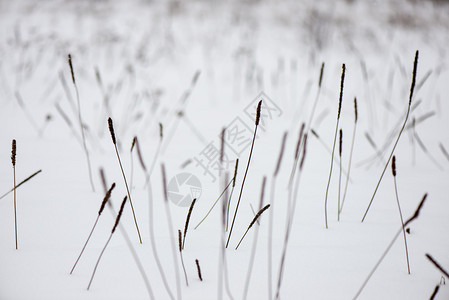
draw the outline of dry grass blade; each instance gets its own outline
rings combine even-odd
[[[337,135],[339,122],[340,118],[342,103],[343,95],[343,91],[345,75],[345,64],[342,65],[342,70],[340,88],[340,92],[338,108],[337,120],[336,124],[334,137],[332,150],[330,168],[328,182],[326,187],[325,200],[324,208],[325,212],[325,224],[326,230],[328,227],[327,208],[327,204],[329,188],[332,174],[333,164],[334,154]]]
[[[226,223],[226,232],[228,231],[229,215],[230,206],[233,193],[235,186],[236,179],[237,175],[239,159],[237,158],[235,162],[234,177],[233,175],[231,191],[229,197],[227,201]]]
[[[447,278],[449,278],[449,272],[448,272],[434,259],[433,258],[430,254],[426,253],[425,256],[431,261],[433,265],[443,273],[446,277]]]
[[[233,228],[235,221],[241,198],[243,191],[245,181],[248,171],[254,146],[254,144],[260,119],[260,115],[262,103],[261,99],[258,104],[256,112],[255,127],[254,133],[251,145],[248,161],[247,165],[242,182],[238,200],[237,203],[234,214],[233,219],[226,244],[226,248],[227,248],[231,237]]]
[[[179,250],[181,261],[182,267],[184,272],[186,283],[187,287],[188,285],[188,280],[186,271],[183,259],[182,250],[182,235],[181,230],[178,230],[178,244]]]
[[[406,125],[410,112],[413,95],[415,86],[417,69],[417,65],[418,61],[419,53],[420,52],[416,51],[415,56],[412,77],[412,81],[410,90],[409,103],[408,103],[406,116],[403,124],[391,151],[390,155],[387,161],[379,179],[376,186],[367,208],[362,219],[362,223],[364,221],[373,201],[381,182],[385,172],[389,164],[400,138],[403,131]]]
[[[1,196],[0,195],[0,199],[4,198],[6,196],[10,193],[17,189],[19,187],[23,184],[25,183],[41,172],[42,172],[42,170],[38,170],[16,185],[7,192]]]

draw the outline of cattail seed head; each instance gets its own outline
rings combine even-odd
[[[392,172],[394,177],[395,177],[397,173],[396,172],[396,158],[394,155],[392,158]]]
[[[182,252],[182,235],[181,230],[178,229],[178,242],[179,252]]]
[[[131,149],[130,147],[130,152],[132,152],[134,147],[136,143],[137,138],[138,137],[134,136],[132,142]]]
[[[238,168],[239,159],[237,158],[235,163],[235,167],[233,179],[232,187],[235,187],[236,178],[237,174]]]
[[[341,159],[342,153],[342,145],[343,133],[342,129],[340,129],[339,134],[339,155]]]
[[[101,215],[102,211],[103,211],[105,206],[109,199],[110,199],[112,190],[115,188],[115,183],[113,183],[110,188],[106,193],[104,198],[101,204],[101,206],[99,210],[98,215]]]
[[[410,90],[409,105],[410,107],[412,99],[414,91],[416,81],[417,65],[418,61],[419,51],[417,50],[415,54],[414,64],[413,69],[412,81]]]
[[[159,134],[161,141],[163,138],[163,127],[162,123],[159,123]]]
[[[200,267],[198,259],[196,259],[195,262],[197,267],[198,275],[199,279],[202,281],[203,281]]]
[[[355,96],[354,101],[354,110],[355,122],[359,121],[358,120],[358,113],[357,104],[357,100]]]
[[[322,62],[320,73],[318,87],[320,88],[322,83],[323,73],[325,64],[326,63]]]
[[[262,100],[260,100],[258,104],[256,114],[255,125],[258,126],[259,124],[260,118],[260,114],[261,110]]]
[[[73,83],[74,85],[75,83],[75,79],[73,67],[72,63],[71,54],[68,54],[68,62],[70,70]]]
[[[16,163],[16,141],[14,138],[12,141],[12,146],[11,159],[13,167],[15,167]]]
[[[341,118],[340,117],[342,103],[343,95],[344,82],[345,76],[345,71],[346,69],[345,64],[342,64],[342,72],[341,77],[340,94],[339,101],[338,112],[337,119]]]
[[[116,146],[116,140],[115,133],[113,125],[113,122],[111,118],[109,116],[108,121],[108,123],[109,129],[114,146],[115,144]]]
[[[124,208],[127,198],[127,196],[125,196],[121,204],[116,220],[113,228],[111,232],[112,235],[114,233],[116,228],[118,225]]]
[[[262,213],[270,207],[270,204],[268,204],[265,206],[260,210],[259,211],[255,216],[249,226],[248,229],[251,228],[261,215]]]

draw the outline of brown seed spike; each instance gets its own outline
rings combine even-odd
[[[342,145],[343,133],[342,129],[340,129],[339,134],[339,155],[341,158],[342,154]]]
[[[304,136],[304,140],[303,153],[300,164],[299,168],[302,170],[306,155],[307,149],[307,141],[308,135],[307,132]]]
[[[161,164],[162,180],[163,187],[164,199],[166,201],[168,201],[167,186],[166,182],[166,178],[165,165],[163,164]]]
[[[132,141],[132,144],[130,150],[130,152],[132,152],[134,147],[136,143],[137,138],[135,135]]]
[[[260,118],[260,114],[261,110],[262,100],[260,100],[258,104],[256,114],[255,125],[258,126],[259,124]]]
[[[321,66],[320,74],[319,78],[319,82],[318,86],[320,89],[322,82],[323,74],[325,63],[323,62]]]
[[[163,135],[163,127],[162,123],[159,123],[159,132],[160,138],[162,141]]]
[[[108,120],[108,123],[109,129],[114,146],[115,144],[116,146],[116,139],[114,130],[113,123],[112,119],[109,116]]]
[[[110,188],[106,193],[101,205],[100,209],[98,213],[98,215],[101,215],[102,211],[103,211],[105,206],[109,199],[110,199],[112,190],[115,188],[115,183],[113,183]]]
[[[354,101],[354,108],[355,122],[359,121],[358,120],[358,113],[357,104],[357,100],[355,96]]]
[[[342,73],[341,77],[340,94],[339,101],[338,114],[337,119],[341,118],[340,117],[342,103],[343,95],[343,91],[345,75],[345,71],[346,69],[345,64],[342,64]]]
[[[120,207],[115,223],[113,228],[111,232],[112,235],[114,233],[116,228],[118,225],[124,208],[127,198],[127,196],[125,196]]]
[[[232,187],[235,187],[236,178],[237,174],[238,168],[239,159],[237,158],[235,163],[235,167],[233,179]]]
[[[411,217],[405,222],[403,227],[405,227],[411,222],[418,217],[425,201],[427,197],[427,192],[423,197],[423,198],[417,208],[413,216]]]
[[[75,79],[74,72],[72,64],[71,54],[68,54],[68,63],[70,68],[72,80],[73,82],[74,85],[75,83]]]
[[[182,235],[181,230],[178,229],[178,242],[179,252],[182,252]]]
[[[392,173],[395,178],[396,176],[396,158],[394,155],[392,158]]]
[[[16,163],[16,141],[14,138],[12,141],[12,146],[11,159],[13,167],[15,167]]]
[[[250,224],[248,228],[251,228],[261,215],[262,213],[270,207],[270,204],[268,204],[262,208],[255,216]]]
[[[203,281],[200,267],[198,259],[196,259],[195,262],[197,267],[198,275],[199,279],[202,281]]]
[[[414,91],[416,81],[417,65],[418,61],[419,51],[417,50],[415,54],[414,65],[413,70],[412,81],[410,90],[409,105],[411,105],[411,103]]]

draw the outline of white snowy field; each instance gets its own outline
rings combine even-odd
[[[15,245],[14,193],[0,199],[0,299],[265,299],[276,296],[288,214],[293,217],[279,293],[281,299],[353,299],[401,226],[392,171],[389,163],[365,220],[361,222],[405,118],[409,99],[415,50],[419,50],[415,88],[407,123],[395,150],[398,194],[404,220],[411,217],[424,195],[428,195],[418,218],[409,225],[406,233],[411,275],[408,271],[402,232],[357,298],[362,299],[428,299],[440,283],[435,299],[449,299],[449,280],[425,256],[428,252],[444,269],[449,270],[449,190],[449,101],[449,5],[443,1],[158,1],[0,1],[0,195],[14,187],[10,142],[17,140],[16,183],[39,170],[43,171],[16,189],[18,250]],[[240,159],[235,188],[231,199],[229,224],[236,207],[250,151],[257,101],[263,100],[260,123],[228,249],[221,245],[228,233],[222,227],[221,200],[203,223],[194,230],[223,190],[218,173],[221,130],[225,128],[223,175],[233,176],[236,157]],[[143,243],[139,242],[131,208],[127,201],[121,221],[103,255],[89,291],[87,287],[99,255],[109,237],[120,203],[127,193],[108,128],[107,117],[113,118],[117,141]],[[343,62],[346,68],[339,129],[343,130],[341,189],[339,183],[338,134],[327,203],[328,229],[325,225],[325,200],[337,114]],[[104,193],[99,170],[103,168],[108,186],[116,182],[111,199],[114,208],[106,207],[73,274],[68,275],[95,221]],[[308,134],[303,170],[296,167],[294,209],[289,208],[289,181],[302,122]],[[188,280],[186,284],[178,250],[177,229],[183,231],[189,207],[175,203],[175,196],[198,197],[193,209],[182,253]],[[339,222],[337,218],[339,193],[343,200],[354,126],[354,97],[357,97],[358,111],[349,183]],[[238,249],[234,249],[259,208],[263,176],[267,177],[262,205],[271,204],[248,233]],[[92,190],[79,119],[76,93],[67,58],[71,54],[93,184]],[[130,151],[133,137],[137,135],[147,169],[154,165],[148,186],[135,149]],[[165,165],[170,199],[168,203],[173,225],[171,232],[164,202],[161,163]],[[176,194],[174,178],[182,178],[182,173],[197,179],[201,186],[182,184]],[[274,182],[274,174],[284,132],[288,134],[279,173]],[[156,248],[168,285],[163,282],[154,254]],[[195,259],[199,260],[203,281],[198,278]],[[318,84],[322,62],[324,66],[321,89]],[[160,145],[159,122],[163,127],[163,137]],[[176,246],[176,264],[171,249]],[[155,243],[150,242],[153,225]],[[225,267],[219,256],[225,254]],[[273,233],[270,237],[270,217]]]

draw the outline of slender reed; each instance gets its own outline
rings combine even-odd
[[[338,194],[338,201],[337,212],[338,210],[337,217],[337,221],[340,221],[340,208],[341,190],[341,184],[342,166],[342,139],[343,134],[342,129],[340,129],[339,134],[339,159],[340,157],[339,164],[339,175]]]
[[[370,279],[377,269],[380,264],[386,256],[403,229],[403,228],[416,219],[419,215],[425,201],[427,197],[426,193],[415,211],[414,215],[408,219],[405,223],[397,232],[390,243],[385,250],[373,268],[370,272],[360,288],[359,289],[353,299],[354,300],[358,298],[366,285]]]
[[[449,272],[444,269],[430,254],[426,253],[425,256],[431,261],[433,265],[443,273],[446,278],[449,278]]]
[[[154,156],[149,170],[148,174],[150,177],[152,173],[156,163],[158,157],[160,152],[161,146],[163,139],[163,127],[162,123],[159,123],[159,141],[156,152]]]
[[[296,169],[298,163],[300,150],[301,144],[301,142],[303,135],[305,127],[305,123],[302,123],[300,129],[298,139],[296,146],[294,157],[294,163],[293,163],[289,181],[288,188],[290,188],[293,181],[295,175]]]
[[[16,199],[16,188],[15,190],[16,182],[16,141],[14,138],[12,141],[12,147],[11,158],[13,169],[13,179],[14,187],[13,191],[14,211],[15,233],[15,248],[17,251],[18,247],[18,243],[17,224],[17,218]]]
[[[1,196],[0,195],[0,200],[11,193],[12,192],[13,192],[19,187],[23,184],[25,183],[41,172],[42,172],[42,170],[38,170],[16,185],[7,192]]]
[[[258,104],[256,112],[255,127],[254,133],[251,146],[247,165],[242,182],[241,188],[240,191],[239,196],[234,214],[233,219],[226,244],[226,248],[227,248],[229,243],[236,217],[240,202],[242,194],[245,181],[249,167],[253,150],[254,146],[255,139],[257,132],[258,125],[259,125],[262,100],[260,100]]]
[[[201,281],[203,281],[201,270],[198,259],[195,259],[195,263],[197,268],[197,273],[200,280]]]
[[[233,180],[230,180],[229,182],[219,196],[212,206],[203,218],[194,228],[195,229],[197,229],[205,220],[209,215],[218,202],[224,194],[229,187],[233,182]]]
[[[229,215],[230,206],[233,193],[235,185],[237,175],[239,159],[237,158],[235,162],[235,166],[234,173],[231,190],[229,197],[227,201],[227,205],[226,220],[226,232],[228,231]]]
[[[442,143],[439,143],[439,146],[441,151],[447,160],[449,161],[449,154]]]
[[[194,198],[189,208],[188,213],[186,219],[184,230],[183,238],[182,243],[182,249],[184,249],[185,244],[185,240],[188,228],[189,223],[193,209],[194,206],[196,201],[196,198]]]
[[[132,193],[133,186],[134,168],[133,153],[133,149],[134,149],[137,137],[135,136],[134,135],[132,142],[130,150],[130,160],[131,168],[130,185],[130,193]]]
[[[343,97],[343,92],[345,73],[345,64],[342,65],[342,70],[340,88],[340,92],[338,109],[337,120],[335,130],[334,138],[331,157],[330,169],[328,181],[326,188],[325,199],[325,225],[326,229],[328,228],[327,211],[327,205],[328,193],[331,179],[333,164],[334,154],[337,135],[340,117],[342,101]]]
[[[410,87],[409,103],[408,103],[406,116],[403,124],[400,130],[391,152],[379,179],[376,186],[368,206],[365,212],[361,222],[363,222],[364,221],[373,201],[382,180],[384,174],[388,166],[393,155],[395,149],[398,143],[402,133],[406,125],[409,115],[412,101],[415,84],[416,80],[417,66],[419,53],[418,49],[415,54],[414,64],[413,68],[411,88]]]
[[[262,208],[255,216],[248,227],[244,234],[237,245],[235,249],[236,251],[237,249],[243,240],[247,233],[254,224],[265,210],[267,210],[270,206],[270,204],[268,204]]]
[[[268,241],[267,245],[268,247],[267,252],[268,258],[267,263],[268,261],[268,278],[267,276],[268,293],[269,299],[272,299],[272,240],[273,230],[274,208],[275,196],[276,182],[285,149],[285,145],[287,137],[287,132],[285,131],[282,139],[281,146],[276,167],[273,174],[273,178],[271,184],[271,189],[270,198],[271,208],[269,214],[268,237]]]
[[[256,226],[251,254],[245,284],[242,299],[246,299],[247,297],[252,271],[253,266],[256,252],[257,248],[257,244],[259,228],[260,227]],[[252,226],[257,219],[269,206],[269,204],[263,208],[262,207],[264,199],[265,188],[266,180],[266,176],[264,176],[262,182],[261,193],[259,205],[259,212],[256,216],[251,223],[249,228],[248,229]]]
[[[162,162],[161,167],[162,178],[163,190],[164,200],[166,215],[168,223],[170,239],[172,244],[172,253],[174,264],[175,271],[176,277],[175,275],[177,290],[177,297],[178,299],[182,299],[179,270],[178,261],[176,257],[176,249],[174,237],[173,232],[173,224],[169,207],[167,190],[166,177],[165,166]]]
[[[141,237],[140,233],[135,214],[133,206],[129,189],[124,171],[122,165],[119,153],[118,151],[116,138],[112,119],[108,117],[108,123],[109,129],[114,147],[121,171],[124,181],[128,196],[131,207],[134,220],[138,235],[140,243],[141,245],[142,243]]]
[[[296,178],[294,188],[294,193],[292,197],[290,192],[289,194],[289,198],[293,197],[293,202],[290,198],[288,202],[292,201],[291,207],[287,216],[287,224],[284,239],[284,241],[281,258],[279,266],[278,278],[275,296],[275,300],[280,298],[280,292],[283,276],[285,262],[286,258],[287,250],[291,229],[293,222],[294,213],[296,208],[296,203],[300,180],[305,160],[307,147],[307,139],[308,135],[306,133],[304,136],[304,144],[302,156],[299,166],[299,172]]]
[[[397,175],[396,168],[396,158],[394,155],[392,158],[392,172],[394,180],[395,194],[398,206],[401,222],[404,240],[405,246],[405,251],[406,255],[407,265],[408,274],[410,274],[410,268],[408,250],[407,244],[406,235],[403,218],[401,209],[399,201],[396,176]]]
[[[101,258],[112,237],[113,233],[114,233],[116,228],[119,223],[127,198],[127,196],[125,196],[123,200],[114,225],[111,231],[111,233],[102,251],[101,252],[99,257],[94,268],[90,281],[88,285],[87,290],[89,290],[98,266]]]
[[[112,190],[115,188],[115,183],[113,183],[110,188],[106,193],[101,204],[99,211],[93,226],[83,247],[71,270],[70,275],[72,274],[85,249],[89,241],[96,226],[100,216],[103,211],[105,206],[109,199],[110,199]]]
[[[93,193],[94,191],[95,193],[95,188],[93,183],[91,165],[90,160],[89,153],[87,148],[85,135],[83,122],[81,114],[81,109],[79,93],[78,88],[76,84],[73,66],[71,56],[72,55],[68,54],[68,62],[70,69],[73,84],[75,89],[77,102],[78,110],[78,118],[82,139],[84,152],[86,157],[89,175],[89,178]]]
[[[184,272],[186,283],[187,287],[188,285],[188,280],[186,271],[183,259],[182,250],[183,250],[182,245],[182,235],[181,230],[178,230],[178,244],[179,250],[181,261],[182,267]]]
[[[149,173],[147,168],[143,160],[140,148],[138,138],[136,141],[136,147],[139,160],[141,166],[144,172],[146,177],[146,181],[148,182],[148,196],[149,206],[148,204],[149,228],[150,242],[153,254],[155,260],[162,280],[165,288],[170,298],[170,299],[174,300],[175,298],[173,293],[170,288],[163,268],[157,251],[156,245],[156,241],[154,232],[153,203],[153,198],[151,182]]]
[[[354,125],[352,137],[350,152],[346,180],[343,196],[341,206],[339,209],[341,214],[341,210],[342,211],[346,197],[348,185],[349,185],[349,179],[352,161],[353,152],[355,140],[358,117],[357,100],[358,99],[354,98]]]

